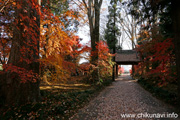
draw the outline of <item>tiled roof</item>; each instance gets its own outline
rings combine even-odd
[[[138,56],[136,51],[134,50],[120,50],[122,51],[118,51],[116,52],[115,61],[121,63],[121,62],[124,63],[139,62],[140,60]]]

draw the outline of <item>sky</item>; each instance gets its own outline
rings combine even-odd
[[[108,12],[108,7],[110,0],[104,0],[103,4],[102,5],[101,11],[100,22],[100,31],[102,34],[105,28],[106,28],[106,24],[108,20],[107,18]],[[81,42],[83,44],[89,44],[90,46],[90,37],[89,28],[88,24],[84,24],[80,26],[79,27],[78,33],[79,37],[83,39]],[[124,50],[132,49],[130,48],[131,46],[130,41],[127,37],[125,41],[124,41],[122,46]]]
[[[100,31],[102,34],[106,26],[107,21],[108,21],[107,17],[108,13],[108,7],[110,0],[104,0],[103,4],[102,5],[101,11],[100,22]],[[86,45],[90,45],[90,38],[89,27],[87,23],[86,25],[80,26],[79,25],[78,35],[81,39],[82,38],[81,44]],[[130,46],[129,42],[130,42],[127,38],[127,41],[126,39],[122,46],[124,50],[126,50],[130,49],[129,45]],[[125,71],[129,71],[129,68],[130,70],[132,66],[130,65],[122,65],[123,68],[124,66]],[[82,59],[81,58],[80,63],[87,62],[85,59]]]

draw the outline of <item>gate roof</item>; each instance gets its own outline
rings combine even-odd
[[[140,59],[136,51],[134,50],[118,50],[120,51],[116,51],[115,60],[116,63],[119,64],[130,64],[135,65],[133,64],[138,64],[139,61],[140,63]]]

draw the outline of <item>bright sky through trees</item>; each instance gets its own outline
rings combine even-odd
[[[104,29],[106,28],[106,24],[108,19],[107,18],[108,12],[108,8],[109,4],[110,4],[108,0],[104,0],[103,4],[102,5],[101,13],[100,26],[100,31],[101,35],[104,34]],[[90,37],[89,28],[88,24],[81,26],[80,24],[78,34],[80,38],[82,38],[81,44],[82,42],[82,44],[86,44],[90,45]],[[125,36],[124,39],[125,37],[125,39],[122,45],[123,50],[126,50],[131,49],[131,42],[130,40],[124,32]],[[119,41],[118,42],[119,44]]]
[[[111,1],[105,0],[104,1],[102,5],[101,13],[100,26],[100,33],[103,34],[104,34],[104,30],[106,26],[107,21],[108,21],[107,17],[108,13],[108,7],[110,3],[109,2]],[[81,39],[82,37],[82,39],[81,43],[90,46],[90,37],[89,28],[88,24],[81,26],[80,24],[79,28],[78,35]],[[131,42],[128,37],[125,37],[125,39],[122,45],[122,48],[125,50],[131,49]],[[133,67],[130,65],[121,65],[124,67],[125,71],[129,72],[129,70]],[[82,60],[81,58],[80,63],[87,62],[87,60],[83,59]],[[125,36],[127,36],[126,33]],[[119,41],[118,42],[119,44]]]

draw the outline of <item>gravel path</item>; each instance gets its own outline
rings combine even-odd
[[[79,110],[77,114],[76,114],[69,120],[159,120],[163,118],[167,119],[168,115],[169,115],[169,116],[168,120],[172,120],[176,118],[175,120],[179,120],[180,119],[175,117],[177,117],[177,113],[175,112],[174,108],[153,97],[150,93],[145,90],[138,84],[136,80],[132,80],[130,76],[128,75],[123,75],[117,79],[116,80],[112,85],[106,88],[93,100],[86,106],[80,110]],[[124,117],[123,118],[123,113],[124,115],[126,114],[128,116]],[[170,117],[170,112],[171,114],[171,119]],[[162,115],[162,117],[159,116]]]

